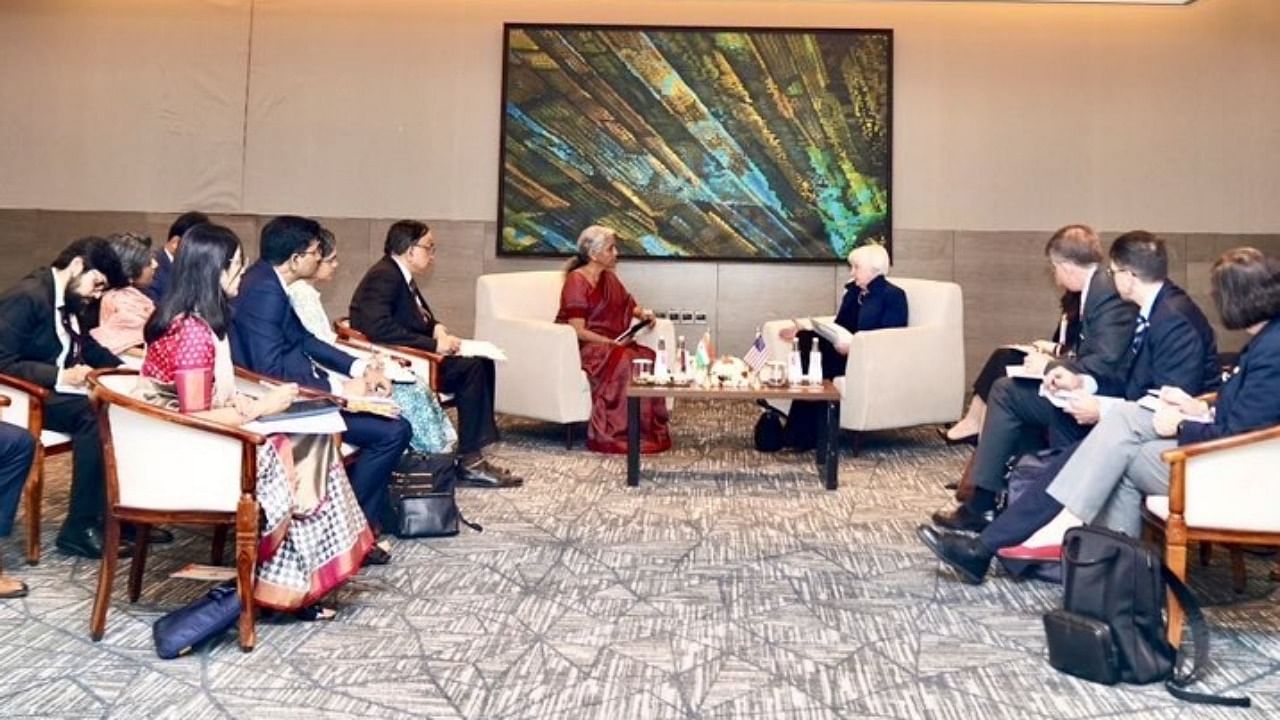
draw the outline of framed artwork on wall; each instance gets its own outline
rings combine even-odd
[[[833,262],[864,242],[888,243],[891,233],[892,81],[893,38],[890,30],[668,27],[505,24],[497,251],[502,256],[563,256],[575,253],[577,233],[591,224],[604,224],[618,231],[620,255],[632,258]]]

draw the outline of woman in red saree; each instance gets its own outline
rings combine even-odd
[[[614,339],[626,331],[635,319],[653,320],[653,312],[638,305],[613,271],[617,264],[616,236],[613,230],[595,224],[583,231],[578,240],[578,252],[567,268],[556,322],[571,325],[578,338],[582,367],[587,375],[592,395],[592,409],[587,436],[587,448],[602,453],[625,453],[627,449],[627,409],[626,388],[630,377],[632,360],[642,358],[653,361],[655,354],[651,349],[636,344],[633,338],[623,342]],[[641,399],[641,453],[659,453],[671,448],[666,403],[661,398]]]

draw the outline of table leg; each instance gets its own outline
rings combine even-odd
[[[628,397],[628,427],[627,431],[628,443],[627,472],[627,485],[633,487],[639,485],[640,437],[640,397]]]
[[[823,457],[825,486],[827,490],[837,490],[838,484],[839,426],[839,403],[835,401],[830,401],[826,403],[827,437],[825,459]]]

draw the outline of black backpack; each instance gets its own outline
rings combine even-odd
[[[1064,588],[1063,608],[1044,615],[1050,664],[1056,669],[1090,681],[1111,685],[1120,682],[1144,684],[1163,680],[1170,695],[1194,703],[1249,707],[1249,698],[1199,694],[1181,688],[1197,680],[1207,664],[1209,648],[1208,629],[1201,611],[1185,584],[1163,564],[1159,552],[1135,539],[1103,528],[1077,526],[1065,534],[1062,559]],[[1194,653],[1189,668],[1180,670],[1178,652],[1166,639],[1166,588],[1172,591],[1185,612],[1192,633]]]
[[[784,442],[784,420],[786,416],[763,400],[756,402],[765,409],[755,423],[753,435],[755,449],[762,452],[776,452],[782,449]]]

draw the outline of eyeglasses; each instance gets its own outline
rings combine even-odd
[[[299,256],[315,255],[322,258],[322,252],[320,248],[316,247],[301,252],[295,253],[298,257]]]
[[[418,248],[424,251],[427,255],[434,256],[436,253],[436,247],[434,244],[426,245],[415,243],[414,247]]]
[[[331,265],[337,263],[339,257],[335,254],[322,258],[321,261],[322,263]]]
[[[1117,268],[1113,266],[1109,266],[1107,269],[1107,273],[1109,277],[1114,277],[1119,274],[1124,273],[1128,273],[1132,275],[1133,273],[1132,271],[1126,268]]]

